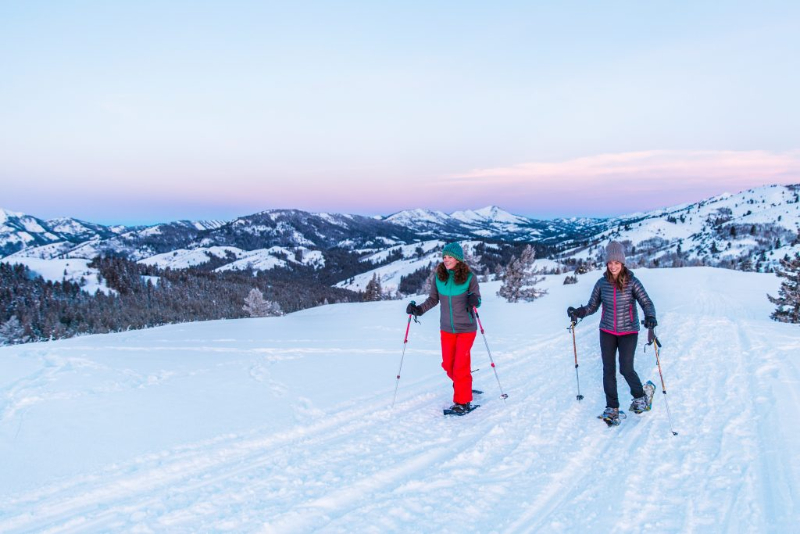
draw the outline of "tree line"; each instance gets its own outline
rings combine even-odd
[[[291,312],[327,303],[361,301],[362,294],[348,290],[332,287],[323,283],[311,268],[287,270],[277,269],[267,272],[236,271],[216,272],[195,268],[175,270],[142,265],[120,257],[96,258],[89,266],[98,270],[110,291],[91,294],[84,291],[79,283],[48,281],[36,275],[23,265],[0,263],[0,344],[6,344],[64,338],[84,333],[104,333],[184,322],[248,317],[252,314],[243,307],[251,290],[256,289],[269,301],[277,304],[282,311]]]

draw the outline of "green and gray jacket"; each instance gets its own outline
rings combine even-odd
[[[440,330],[452,333],[476,332],[477,328],[476,321],[467,307],[467,298],[469,294],[476,294],[480,300],[480,292],[477,280],[471,272],[468,276],[466,281],[462,284],[456,284],[453,271],[448,269],[448,279],[445,283],[435,276],[435,282],[431,287],[430,295],[420,306],[423,314],[441,302]]]

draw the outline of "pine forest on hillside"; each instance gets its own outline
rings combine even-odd
[[[800,249],[800,186],[764,186],[733,195],[722,195],[692,204],[609,219],[558,219],[544,222],[510,214],[494,207],[448,214],[426,210],[410,210],[382,218],[310,213],[294,210],[271,210],[230,221],[181,221],[149,227],[108,227],[71,219],[44,220],[0,209],[0,280],[0,343],[9,344],[149,327],[162,324],[287,313],[324,304],[383,300],[427,293],[445,241],[460,241],[464,246],[467,262],[481,281],[503,280],[502,295],[510,301],[530,301],[542,295],[537,285],[542,274],[567,274],[564,284],[575,283],[579,275],[602,268],[605,245],[614,238],[624,244],[629,268],[714,266],[742,271],[773,272],[784,278],[794,271]],[[794,310],[796,291],[784,287],[781,295],[769,297],[777,307],[774,320],[796,322],[799,314]],[[54,265],[68,264],[70,259],[86,263],[85,274],[59,273]]]

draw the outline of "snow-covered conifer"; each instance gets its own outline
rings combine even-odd
[[[245,304],[242,309],[249,314],[250,317],[266,317],[283,315],[280,305],[276,302],[265,300],[261,291],[257,288],[252,288],[245,300]]]
[[[468,246],[463,247],[464,255],[463,262],[467,264],[472,272],[477,276],[481,274],[483,269],[481,262],[481,256],[473,254],[475,248]]]
[[[19,343],[23,343],[27,341],[27,337],[25,334],[24,328],[16,316],[13,316],[0,326],[0,345],[9,345]]]
[[[529,244],[522,253],[519,259],[513,256],[505,272],[503,280],[503,284],[497,294],[504,298],[509,302],[528,301],[532,301],[544,295],[548,292],[535,286],[545,279],[541,276],[541,271],[535,265],[535,251]]]
[[[781,284],[778,298],[767,295],[769,300],[778,307],[770,316],[775,321],[791,323],[800,323],[800,256],[796,256],[792,260],[781,259],[780,262],[783,268],[774,270],[778,277],[786,279]]]
[[[421,290],[421,294],[425,295],[429,295],[436,276],[436,270],[431,270],[423,285]]]

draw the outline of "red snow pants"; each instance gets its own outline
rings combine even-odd
[[[453,403],[464,404],[472,401],[471,357],[470,352],[477,332],[457,333],[452,333],[441,331],[442,361],[442,366],[453,383],[454,390]]]

